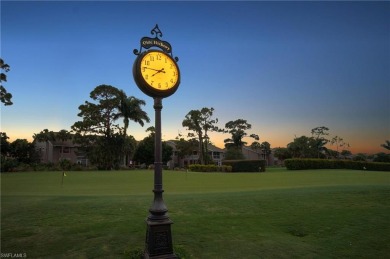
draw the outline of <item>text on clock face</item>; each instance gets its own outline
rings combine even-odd
[[[151,86],[156,89],[161,90],[166,90],[172,88],[176,83],[178,79],[178,70],[176,65],[174,61],[168,56],[159,52],[152,52],[146,54],[142,59],[140,64],[141,68],[141,74],[145,81]]]

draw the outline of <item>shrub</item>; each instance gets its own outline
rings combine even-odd
[[[26,164],[24,163],[20,163],[14,170],[14,171],[19,172],[25,172],[34,171],[34,169],[35,169],[33,165]]]
[[[227,166],[223,165],[224,166],[210,165],[192,164],[189,166],[190,171],[197,172],[231,172],[231,166]]]
[[[72,166],[72,164],[70,160],[66,159],[62,159],[59,161],[59,165],[62,170],[70,170]]]
[[[6,157],[2,155],[1,156],[1,164],[0,162],[1,168],[1,172],[10,172],[14,170],[14,168],[18,166],[18,162],[15,159]]]
[[[231,166],[232,168],[232,172],[265,172],[265,160],[224,160],[222,165]]]
[[[296,170],[319,169],[348,169],[359,170],[380,171],[390,171],[390,163],[376,162],[355,161],[345,160],[337,160],[315,159],[285,159],[285,165],[288,170]]]
[[[390,163],[390,154],[387,154],[382,152],[377,154],[376,154],[373,161],[376,162],[385,162]]]
[[[88,168],[83,166],[79,164],[73,164],[70,170],[75,171],[80,171],[87,170]]]

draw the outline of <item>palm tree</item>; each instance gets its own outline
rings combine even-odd
[[[127,97],[127,96],[122,89],[120,92],[120,100],[118,110],[119,108],[119,113],[117,116],[118,118],[123,117],[124,127],[124,136],[127,136],[127,131],[130,120],[131,120],[138,123],[143,127],[144,125],[144,121],[149,123],[151,121],[150,120],[146,112],[142,110],[141,106],[146,104],[144,100],[142,100],[138,99],[133,96]]]
[[[265,141],[261,143],[261,148],[264,154],[264,158],[266,162],[267,167],[268,166],[269,156],[271,153],[271,144],[269,142]]]
[[[137,99],[133,96],[128,97],[122,89],[119,96],[119,106],[118,108],[119,112],[116,117],[118,118],[123,117],[124,127],[123,138],[126,144],[127,135],[127,131],[130,120],[140,124],[143,128],[145,122],[149,123],[150,120],[146,112],[142,110],[141,106],[146,104],[144,100]],[[123,152],[126,153],[124,159],[124,163],[128,165],[129,155],[128,157],[129,149],[124,146]]]
[[[381,147],[386,148],[384,149],[390,150],[390,141],[388,140],[384,141],[387,142],[385,144],[381,144]]]

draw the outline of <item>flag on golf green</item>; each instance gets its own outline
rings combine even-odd
[[[62,173],[64,174],[62,175],[67,176],[65,172]]]

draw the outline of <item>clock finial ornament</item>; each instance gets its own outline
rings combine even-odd
[[[156,34],[156,37],[157,39],[159,34],[161,38],[163,35],[161,31],[158,26],[158,24],[156,24],[156,26],[151,30],[151,34],[153,35]]]

